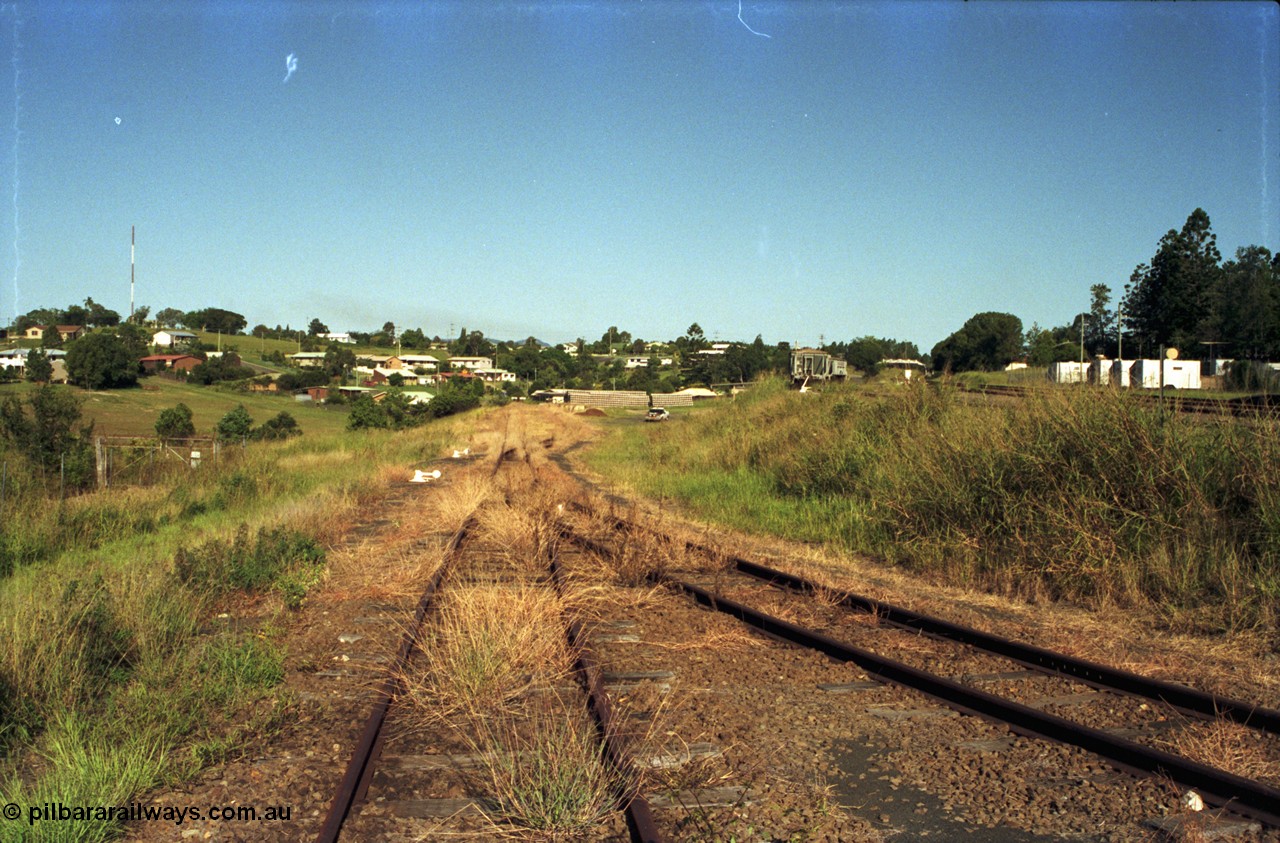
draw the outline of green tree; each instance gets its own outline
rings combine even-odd
[[[288,411],[282,411],[251,432],[251,437],[256,440],[275,440],[286,439],[293,436],[301,435],[302,431],[297,422]]]
[[[1123,302],[1126,326],[1148,351],[1160,345],[1180,347],[1191,357],[1203,353],[1198,342],[1214,338],[1207,336],[1212,329],[1212,303],[1222,270],[1219,264],[1221,259],[1208,215],[1198,207],[1188,218],[1181,231],[1170,230],[1161,240],[1157,252],[1150,263],[1139,265],[1131,277]]]
[[[155,424],[156,433],[162,440],[167,441],[175,439],[193,437],[195,433],[192,412],[188,406],[183,403],[179,403],[174,407],[165,409],[161,411]]]
[[[420,329],[416,328],[403,330],[400,337],[401,343],[403,348],[418,349],[424,349],[429,345],[429,341]]]
[[[850,367],[868,374],[875,374],[879,369],[879,362],[886,359],[906,359],[919,360],[921,356],[914,343],[887,338],[866,336],[852,340],[846,344],[832,344],[823,348],[829,352],[838,356],[843,356]]]
[[[351,402],[351,408],[347,423],[347,430],[376,429],[386,429],[389,425],[388,420],[380,405],[367,394],[362,394]]]
[[[164,308],[155,313],[155,323],[158,328],[164,328],[175,327],[185,325],[185,314],[181,311],[175,308]]]
[[[59,321],[60,311],[52,308],[36,308],[16,318],[13,325],[15,332],[23,332],[32,326],[53,326]]]
[[[693,354],[709,346],[702,328],[696,322],[691,324],[684,335],[676,340],[676,348],[683,354]]]
[[[474,331],[468,332],[464,327],[458,339],[449,345],[450,353],[455,356],[490,356],[494,354],[495,350],[494,344],[487,340],[482,331]]]
[[[28,355],[25,366],[25,376],[28,381],[39,383],[48,383],[52,378],[52,364],[48,355],[42,349],[33,349]]]
[[[47,472],[59,472],[69,487],[76,488],[87,486],[93,479],[92,423],[80,425],[81,403],[74,395],[60,388],[44,384],[30,393],[25,406],[18,396],[9,394],[0,405],[0,437],[12,444],[29,459]]]
[[[1091,302],[1088,321],[1086,322],[1084,336],[1086,358],[1099,354],[1115,356],[1116,348],[1115,313],[1108,308],[1111,300],[1111,290],[1106,284],[1095,284],[1090,287],[1091,295]]]
[[[88,389],[108,389],[134,386],[137,382],[140,365],[123,339],[113,334],[97,332],[82,337],[71,344],[66,357],[66,363],[69,379],[73,382]]]
[[[84,307],[74,304],[59,313],[54,321],[56,324],[67,325],[84,326],[89,325],[90,311]],[[87,301],[92,303],[92,298]]]
[[[1071,332],[1070,328],[1065,326],[1050,330],[1040,328],[1038,324],[1033,324],[1027,331],[1024,338],[1024,345],[1027,355],[1027,361],[1030,366],[1045,367],[1052,363],[1078,359],[1079,348],[1078,343],[1078,333],[1075,334],[1076,339],[1069,339]]]
[[[186,313],[182,318],[182,323],[192,330],[199,329],[210,332],[234,335],[242,331],[247,325],[247,321],[243,315],[227,310],[219,308],[207,308]]]
[[[935,371],[949,371],[957,372],[974,370],[991,371],[999,369],[1022,356],[1023,348],[1022,321],[1010,313],[984,312],[971,317],[962,328],[937,344],[931,352],[932,364]]]
[[[86,319],[85,324],[100,327],[110,327],[120,324],[120,314],[97,303],[88,297],[85,301]]]
[[[148,354],[152,335],[149,331],[137,324],[125,323],[114,328],[113,333],[120,338],[125,345],[130,355],[136,358],[140,358]]]
[[[219,356],[208,358],[191,370],[188,381],[202,385],[234,380],[242,380],[252,377],[254,373],[252,369],[241,365],[241,360],[238,355],[232,352],[227,352]]]
[[[1235,357],[1254,360],[1273,360],[1280,357],[1280,265],[1266,247],[1248,246],[1237,250],[1235,259],[1224,264],[1221,284],[1216,294],[1214,328],[1215,340],[1228,344],[1220,349]]]
[[[353,351],[348,347],[337,344],[331,344],[326,348],[323,364],[323,369],[330,378],[344,378],[357,364],[357,360]]]
[[[129,323],[141,326],[145,325],[150,312],[150,306],[141,305],[136,307],[134,311],[128,318]]]
[[[313,336],[317,336],[321,334],[325,334],[329,333],[329,327],[317,318],[313,318],[310,322],[308,328],[308,333]]]
[[[249,436],[253,424],[251,416],[243,404],[239,404],[236,408],[228,412],[216,423],[214,431],[219,440],[231,442],[242,441]]]

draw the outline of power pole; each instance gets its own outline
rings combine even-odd
[[[134,302],[135,272],[135,255],[136,233],[136,226],[131,226],[131,268],[130,291],[130,307],[129,314],[131,322],[135,311]]]

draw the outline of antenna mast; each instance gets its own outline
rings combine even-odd
[[[131,226],[131,267],[130,290],[130,321],[134,314],[134,254],[136,238],[136,226]]]

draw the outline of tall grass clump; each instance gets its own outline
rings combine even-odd
[[[16,775],[0,781],[0,801],[44,810],[50,806],[124,806],[139,792],[153,786],[161,779],[166,762],[164,749],[148,735],[126,735],[111,741],[82,718],[68,714],[62,716],[50,731],[40,753],[42,762],[53,772],[28,789]],[[20,820],[0,824],[0,841],[62,841],[80,843],[111,840],[119,836],[124,827],[123,819],[105,815],[63,819],[48,817],[29,823],[25,812]]]
[[[1023,400],[1001,403],[965,396],[948,386],[916,382],[874,391],[851,385],[803,395],[767,381],[734,400],[655,429],[628,429],[595,463],[647,490],[687,501],[696,511],[742,526],[869,552],[951,582],[1022,596],[1064,599],[1090,606],[1147,606],[1170,623],[1213,629],[1276,625],[1280,596],[1280,424],[1275,420],[1183,416],[1113,390],[1038,390]]]
[[[476,586],[451,588],[441,599],[438,617],[422,647],[425,669],[409,678],[409,698],[423,715],[433,718],[460,713],[482,713],[498,711],[527,690],[568,676],[573,664],[566,642],[556,631],[562,626],[560,603],[547,589],[539,586],[499,589]]]
[[[498,829],[528,829],[555,840],[586,833],[615,812],[625,781],[608,761],[598,730],[584,708],[550,694],[531,698],[519,713],[508,712],[474,720],[473,730],[466,733],[471,747],[481,760],[478,787],[481,808]]]

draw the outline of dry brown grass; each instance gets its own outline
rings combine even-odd
[[[1170,751],[1188,758],[1246,778],[1268,783],[1275,787],[1280,781],[1280,758],[1275,753],[1274,740],[1253,729],[1226,720],[1216,720],[1208,722],[1192,722],[1158,742]]]
[[[435,620],[422,637],[420,666],[407,678],[406,697],[419,717],[429,720],[461,715],[482,718],[508,709],[522,693],[560,681],[571,673],[573,659],[563,635],[562,607],[555,595],[542,586],[510,587],[499,588],[487,587],[453,587],[440,596]]]

